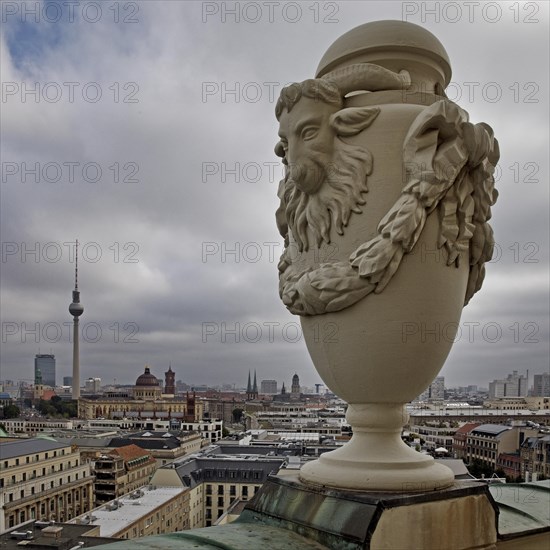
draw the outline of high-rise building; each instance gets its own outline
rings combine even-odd
[[[550,373],[544,373],[542,374],[534,374],[534,391],[533,395],[539,397],[550,397]]]
[[[262,395],[263,394],[277,394],[278,389],[277,388],[277,381],[275,380],[262,380],[260,386]]]
[[[518,375],[518,371],[513,371],[513,373],[508,375],[506,379],[496,380],[496,379],[489,383],[489,398],[512,397],[523,397],[527,396],[527,377],[522,375]]]
[[[88,378],[85,382],[85,388],[86,392],[94,393],[98,393],[100,392],[101,384],[101,378],[96,377],[94,378]]]
[[[78,289],[78,241],[76,241],[75,268],[75,287],[72,293],[73,300],[69,307],[69,311],[73,317],[73,352],[72,395],[72,399],[78,399],[80,396],[80,377],[79,354],[79,317],[84,311],[83,305],[80,302],[80,293]]]
[[[445,397],[444,393],[445,387],[445,379],[442,375],[435,378],[427,389],[414,400],[416,401],[443,400]]]
[[[72,386],[72,376],[64,376],[63,379],[63,386]]]
[[[54,387],[56,386],[56,365],[55,356],[52,354],[38,354],[35,356],[34,367],[34,378],[37,379],[38,371],[40,371],[41,377],[41,384]]]

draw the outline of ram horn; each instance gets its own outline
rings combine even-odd
[[[410,74],[405,70],[401,70],[398,74],[381,66],[369,63],[359,63],[334,70],[321,77],[322,80],[329,81],[335,84],[344,96],[350,92],[362,90],[367,91],[398,90],[407,89],[411,84]]]

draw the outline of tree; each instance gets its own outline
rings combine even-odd
[[[240,408],[235,408],[232,412],[233,421],[234,423],[238,423],[240,422],[244,412],[244,410]]]
[[[12,404],[8,404],[10,405],[5,405],[3,408],[3,415],[5,419],[15,418],[19,417],[21,412],[19,408],[16,405]]]

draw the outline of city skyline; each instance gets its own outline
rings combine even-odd
[[[490,121],[502,148],[496,185],[501,195],[492,212],[497,248],[482,290],[464,310],[457,340],[441,373],[448,385],[486,384],[515,370],[539,374],[548,369],[548,133],[548,4],[540,4],[532,22],[503,3],[500,19],[478,9],[471,22],[465,12],[457,22],[404,10],[410,2],[314,3],[304,4],[300,18],[291,23],[294,13],[274,11],[272,23],[265,12],[257,24],[249,21],[253,13],[241,13],[240,21],[214,10],[215,3],[165,3],[162,7],[140,2],[138,14],[118,13],[105,9],[97,22],[77,8],[73,23],[64,12],[59,22],[51,22],[52,12],[40,12],[39,16],[8,15],[2,36],[3,123],[2,128],[2,331],[1,378],[8,379],[32,378],[32,358],[42,350],[56,355],[58,380],[72,373],[72,319],[67,310],[67,294],[73,286],[75,237],[80,241],[79,281],[87,309],[80,323],[80,380],[92,377],[131,383],[146,364],[160,375],[170,364],[185,383],[244,384],[249,370],[257,369],[259,378],[284,379],[288,390],[295,371],[305,387],[320,382],[308,355],[298,319],[286,312],[278,297],[277,262],[282,246],[274,218],[281,167],[273,151],[276,140],[275,100],[283,84],[308,79],[327,47],[339,36],[362,21],[401,18],[426,27],[445,43],[454,72],[448,95],[469,111],[473,122]],[[452,327],[403,326],[403,338],[452,338]],[[338,329],[319,318],[319,338],[337,338]],[[39,82],[38,96],[28,91]]]

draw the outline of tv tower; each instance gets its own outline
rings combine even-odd
[[[73,318],[74,323],[73,328],[73,363],[72,386],[72,399],[76,400],[80,398],[80,378],[79,355],[79,317],[84,311],[83,305],[80,302],[80,293],[78,289],[78,239],[76,242],[75,267],[75,287],[72,293],[72,302],[69,307],[69,311]]]

